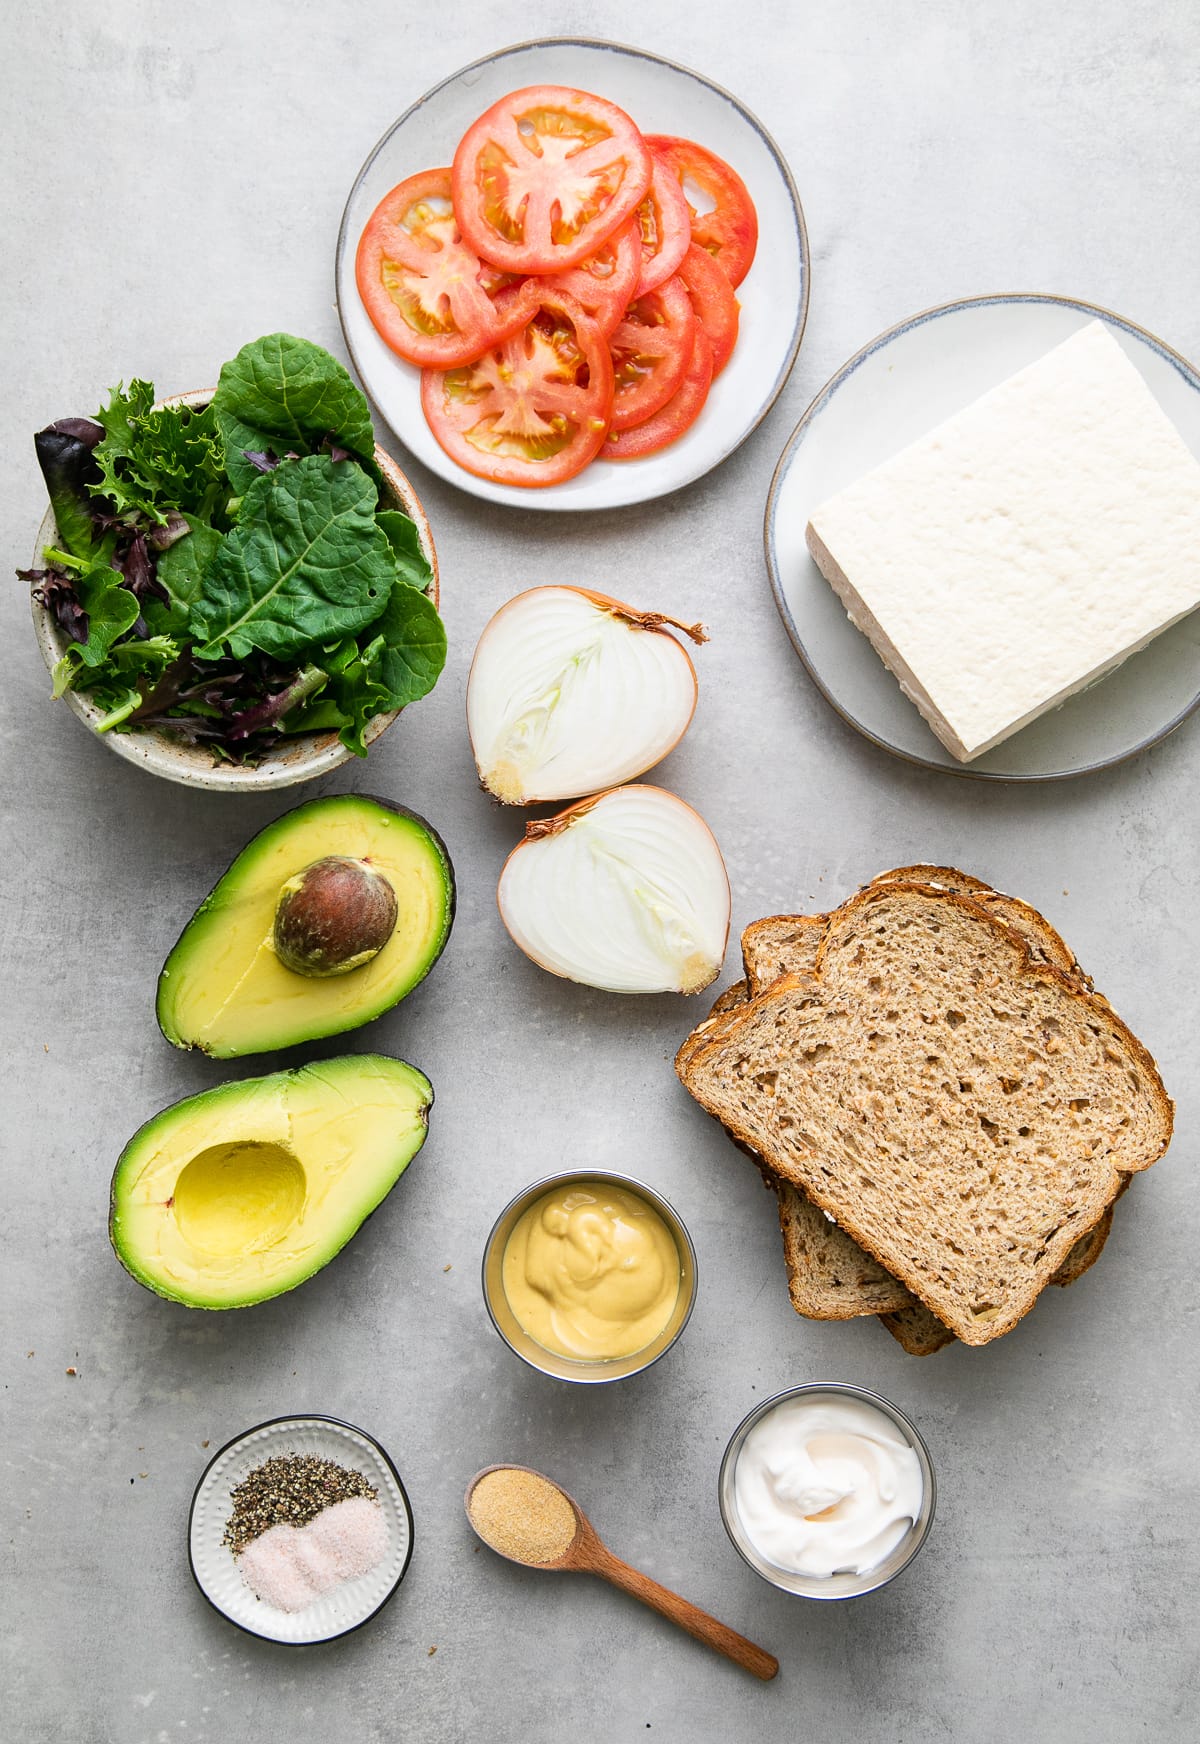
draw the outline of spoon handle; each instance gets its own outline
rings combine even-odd
[[[622,1561],[605,1547],[605,1554],[592,1562],[593,1571],[614,1585],[658,1612],[704,1644],[727,1657],[760,1679],[769,1680],[776,1676],[779,1666],[775,1658],[689,1601]]]

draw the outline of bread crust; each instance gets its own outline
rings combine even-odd
[[[771,1003],[803,990],[820,995],[830,953],[837,941],[873,905],[907,896],[949,905],[995,933],[1012,952],[1012,974],[1052,987],[1072,1001],[1081,1001],[1144,1072],[1162,1137],[1154,1153],[1126,1165],[1141,1170],[1165,1150],[1171,1134],[1172,1108],[1150,1054],[1100,997],[1092,993],[1075,970],[1037,959],[1029,940],[998,915],[995,904],[984,903],[943,886],[883,875],[883,881],[868,886],[836,912],[823,927],[813,976],[782,978],[766,991],[726,1015],[717,1029],[688,1051],[681,1077],[702,1105],[709,1106],[692,1081],[724,1045]],[[770,1150],[766,1160],[831,1215],[867,1251],[925,1301],[930,1287],[928,1280],[860,1217],[852,1197],[832,1190],[820,1169],[798,1165],[795,1157]],[[1122,1173],[1113,1165],[1108,1193],[1093,1195],[1080,1215],[1091,1221],[1056,1228],[1044,1253],[1054,1264],[1039,1260],[1032,1283],[984,1325],[959,1318],[953,1329],[970,1344],[983,1344],[1006,1331],[1027,1311],[1046,1281],[1092,1226],[1101,1223],[1122,1185]],[[761,1151],[761,1137],[721,1110],[712,1108],[737,1140]],[[1061,955],[1074,964],[1064,944]]]

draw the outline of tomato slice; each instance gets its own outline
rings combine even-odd
[[[681,184],[663,161],[655,156],[650,187],[637,212],[642,244],[641,272],[636,293],[640,296],[664,283],[676,273],[691,240],[691,214]]]
[[[594,322],[571,297],[532,286],[520,293],[526,318],[524,327],[471,363],[445,371],[425,370],[422,375],[421,404],[433,434],[446,453],[467,471],[494,482],[536,487],[552,485],[573,477],[596,455],[604,441],[612,408],[613,374],[607,343]]]
[[[662,286],[633,302],[609,341],[614,370],[614,394],[611,429],[619,431],[644,422],[668,403],[683,382],[692,357],[696,318],[688,292],[680,279],[674,276]]]
[[[740,284],[754,259],[759,228],[754,204],[741,177],[723,160],[695,142],[671,136],[646,136],[654,155],[674,174],[691,208],[691,239],[717,259],[734,287]],[[697,192],[711,208],[701,212],[693,205],[688,193]]]
[[[718,375],[728,361],[737,339],[739,324],[739,304],[732,285],[716,260],[702,248],[692,244],[686,253],[678,275],[688,291],[697,316],[707,334],[713,348],[713,375]]]
[[[356,258],[356,281],[367,313],[382,338],[400,356],[419,366],[451,367],[477,357],[489,346],[521,326],[528,317],[512,294],[515,279],[486,263],[462,238],[451,202],[451,171],[445,168],[419,172],[392,189],[377,206],[361,235]]]
[[[549,292],[565,293],[577,301],[594,320],[607,338],[616,327],[635,293],[642,262],[641,233],[635,219],[630,219],[595,252],[577,266],[555,274],[524,282],[535,283]]]
[[[620,461],[634,460],[658,452],[683,435],[697,419],[705,404],[712,378],[712,349],[703,326],[696,322],[693,353],[683,382],[673,398],[658,412],[641,424],[619,432],[610,433],[601,450],[601,457],[607,460]]]
[[[633,215],[649,187],[652,170],[651,154],[628,114],[603,98],[565,87],[537,86],[513,92],[496,102],[469,128],[456,150],[452,174],[454,206],[465,237],[483,258],[508,271],[534,274],[553,273],[582,262]]]

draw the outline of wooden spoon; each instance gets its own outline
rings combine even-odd
[[[528,1467],[513,1465],[493,1465],[478,1472],[468,1487],[465,1500],[468,1521],[489,1547],[519,1565],[554,1572],[587,1572],[599,1576],[655,1610],[705,1644],[765,1681],[776,1677],[780,1666],[775,1658],[687,1600],[622,1561],[607,1548],[577,1502],[559,1484]],[[501,1548],[489,1538],[472,1511],[472,1497],[477,1485],[490,1474],[503,1471],[524,1472],[548,1485],[567,1501],[575,1516],[576,1533],[565,1551],[553,1561],[530,1561],[511,1550]]]

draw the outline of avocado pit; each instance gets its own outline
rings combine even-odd
[[[395,891],[387,878],[364,860],[332,855],[309,864],[283,885],[274,916],[273,947],[281,963],[294,973],[310,977],[329,977],[349,973],[374,959],[391,938],[396,926],[398,911]]]
[[[248,843],[190,918],[160,974],[156,1005],[159,1024],[168,1042],[222,1059],[284,1048],[358,1028],[390,1010],[424,978],[443,951],[454,917],[454,878],[446,848],[430,824],[405,808],[355,793],[308,801],[273,821]],[[282,903],[282,953],[276,947],[276,914]]]

